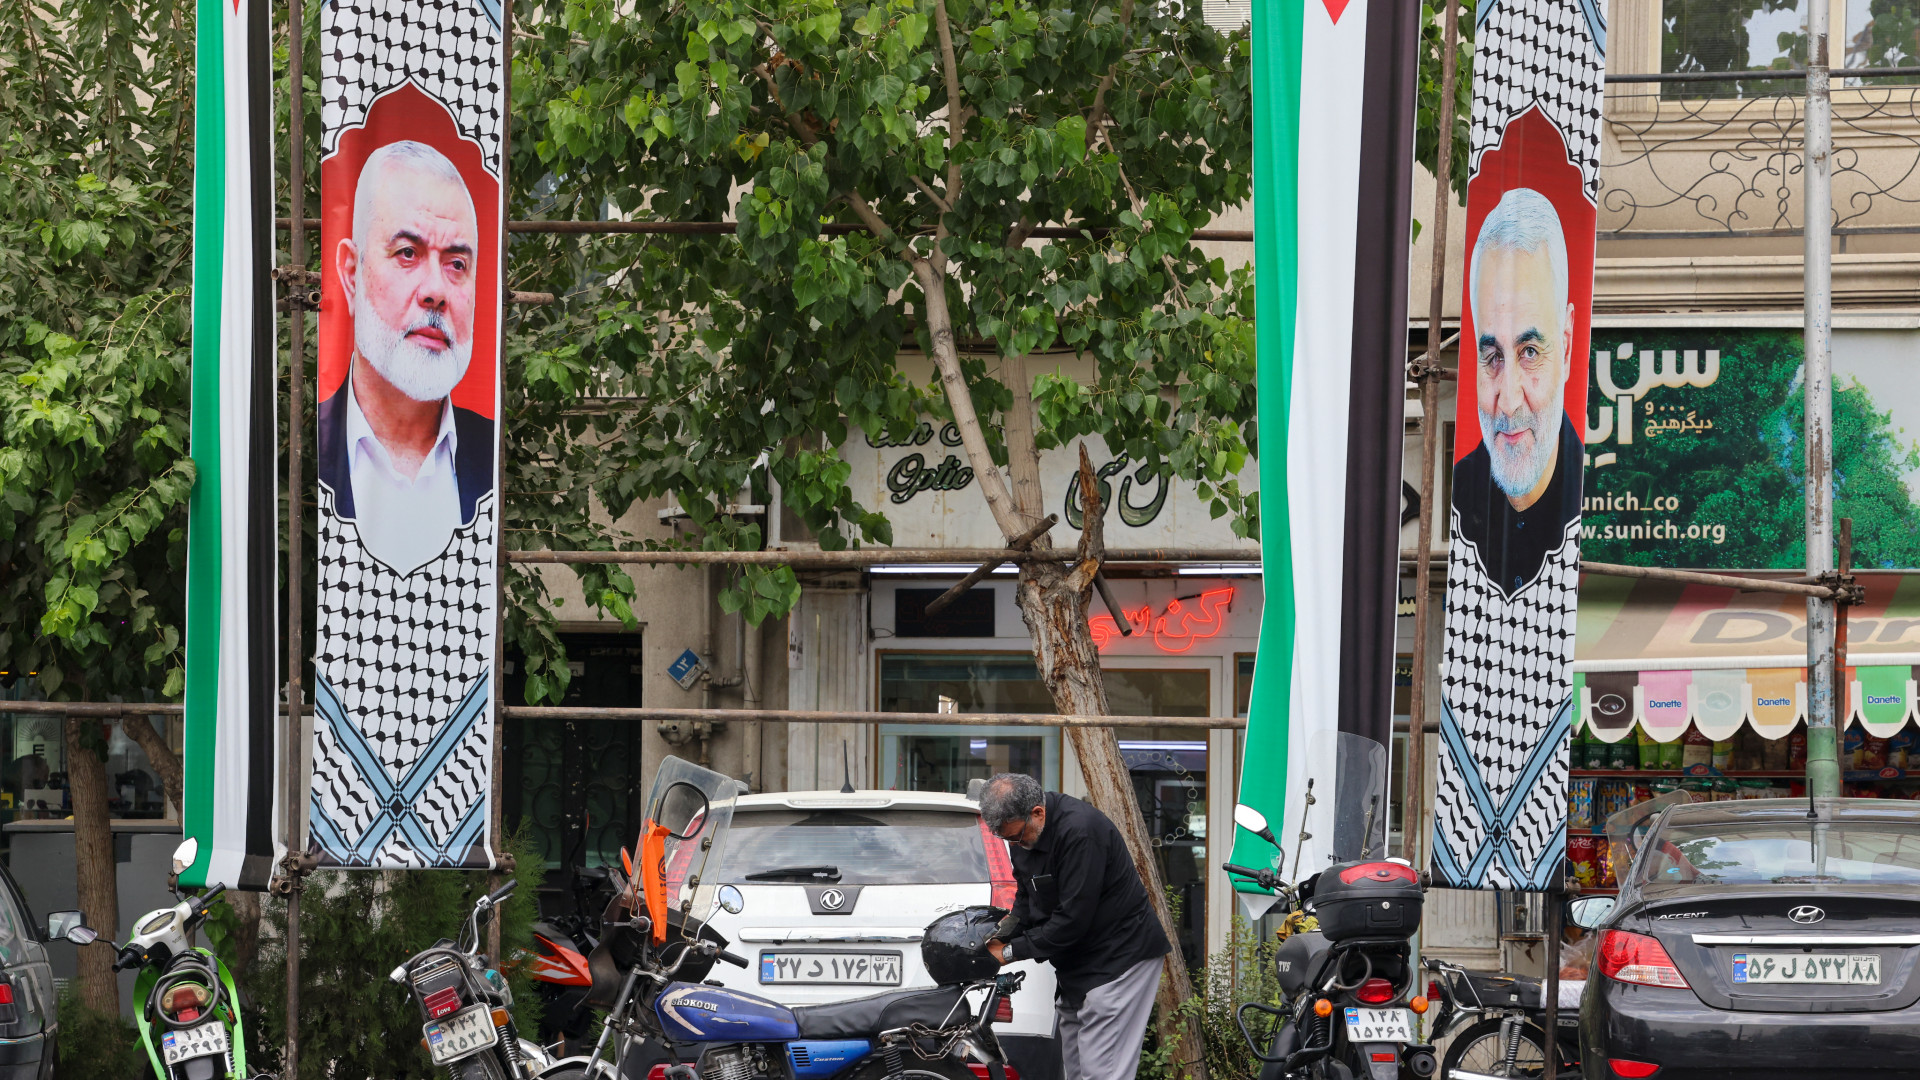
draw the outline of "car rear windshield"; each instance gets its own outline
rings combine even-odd
[[[727,839],[721,882],[761,884],[786,882],[810,884],[829,882],[861,885],[986,883],[990,877],[978,816],[968,813],[914,810],[779,809],[735,813]],[[831,868],[838,877],[810,872]]]
[[[1646,885],[1695,884],[1920,884],[1920,827],[1888,822],[1850,822],[1819,824],[1772,822],[1754,824],[1669,827],[1659,834],[1642,865],[1639,881]]]

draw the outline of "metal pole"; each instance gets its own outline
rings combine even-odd
[[[1806,492],[1805,497],[1806,571],[1811,576],[1833,571],[1831,457],[1831,112],[1827,4],[1818,0],[1807,8],[1810,44],[1805,93],[1804,296]],[[1838,736],[1834,710],[1835,604],[1831,597],[1807,600],[1808,700],[1807,784],[1816,798],[1839,795]]]
[[[1836,609],[1834,643],[1835,715],[1837,719],[1836,730],[1843,730],[1850,721],[1850,681],[1847,677],[1849,637],[1849,600],[1835,598]],[[1838,570],[1842,581],[1851,580],[1853,555],[1852,548],[1852,520],[1849,516],[1838,520]],[[1843,768],[1836,766],[1837,771],[1844,772]]]
[[[1428,639],[1431,615],[1429,551],[1432,539],[1435,491],[1434,475],[1439,454],[1439,357],[1446,277],[1449,214],[1453,200],[1451,183],[1453,103],[1457,78],[1458,0],[1446,0],[1442,8],[1443,48],[1440,105],[1442,132],[1437,142],[1427,348],[1421,368],[1422,444],[1418,532],[1415,544],[1413,592],[1415,607],[1410,682],[1410,702],[1403,824],[1403,853],[1416,869],[1425,867],[1425,728],[1429,672]]]
[[[1544,896],[1546,932],[1543,1033],[1543,1065],[1541,1075],[1545,1077],[1558,1077],[1561,1061],[1557,1050],[1561,953],[1561,942],[1565,899],[1563,878],[1556,872],[1552,887]]]
[[[285,749],[285,826],[289,858],[287,904],[285,1039],[281,1076],[299,1077],[300,954],[302,941],[300,920],[301,874],[291,865],[301,852],[303,805],[300,795],[301,736],[303,732],[301,678],[303,658],[303,464],[305,336],[303,309],[298,302],[289,304],[289,379],[287,520],[288,524],[287,572],[288,612],[287,733]],[[289,212],[293,223],[289,240],[290,263],[298,270],[305,270],[307,261],[304,204],[303,0],[289,0]]]

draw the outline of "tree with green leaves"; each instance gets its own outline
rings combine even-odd
[[[179,691],[184,508],[196,474],[187,447],[192,55],[192,11],[183,0],[53,0],[0,7],[0,175],[0,397],[0,658],[51,698],[144,700]],[[117,925],[102,723],[74,718],[66,723],[66,751],[74,820],[79,900],[96,927]],[[117,985],[105,950],[82,950],[78,999],[96,1011],[117,1013]],[[148,753],[173,799],[179,800],[179,760],[148,720],[130,716],[122,726]]]
[[[669,496],[691,513],[711,546],[757,546],[759,529],[722,513],[742,489],[771,481],[827,547],[892,539],[883,511],[857,503],[835,448],[853,435],[902,440],[926,414],[954,423],[988,514],[1009,542],[1044,519],[1039,451],[1096,436],[1146,472],[1185,479],[1242,535],[1258,535],[1258,499],[1238,483],[1255,433],[1250,279],[1192,245],[1192,231],[1250,198],[1251,110],[1247,38],[1209,29],[1195,6],[948,0],[637,3],[573,0],[528,23],[515,72],[515,110],[533,137],[516,137],[514,170],[547,176],[552,210],[739,222],[734,237],[576,246],[580,258],[548,283],[601,308],[568,343],[527,362],[528,374],[638,403],[583,417],[601,475],[595,491],[616,517],[639,499]],[[1108,705],[1088,624],[1089,592],[1101,556],[1099,528],[1088,528],[1072,561],[1023,563],[1017,593],[1042,675],[1061,713],[1105,715]],[[1092,799],[1121,825],[1166,920],[1158,874],[1111,729],[1070,729]],[[728,597],[753,619],[782,611],[796,593],[789,570],[741,577]],[[1176,954],[1163,989],[1163,1017],[1188,995],[1185,963]],[[898,362],[903,349],[925,354],[936,374],[922,385]],[[1037,353],[1071,353],[1084,367],[1032,361]],[[1068,227],[1078,235],[1035,242],[1040,226]]]

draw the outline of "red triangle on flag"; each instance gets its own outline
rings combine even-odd
[[[1349,0],[1322,0],[1333,22],[1337,23],[1348,5]]]

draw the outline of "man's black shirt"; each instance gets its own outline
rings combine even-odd
[[[1548,554],[1562,545],[1567,525],[1580,515],[1583,448],[1570,420],[1563,413],[1557,459],[1549,485],[1540,498],[1525,510],[1516,512],[1507,496],[1491,478],[1489,450],[1484,442],[1455,465],[1452,499],[1459,516],[1461,536],[1477,545],[1484,570],[1496,587],[1511,596],[1538,576]]]
[[[1101,811],[1083,801],[1058,793],[1045,795],[1046,818],[1041,835],[1031,849],[1009,844],[1017,885],[1014,913],[1023,929],[1011,942],[1016,960],[1033,959],[1052,962],[1056,973],[1057,997],[1070,1008],[1079,1008],[1089,990],[1112,981],[1138,963],[1167,954],[1170,947],[1119,830]]]

